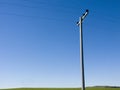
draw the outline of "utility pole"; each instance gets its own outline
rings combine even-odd
[[[81,69],[82,83],[82,90],[85,90],[85,82],[84,69],[84,59],[83,46],[83,36],[82,25],[83,21],[88,14],[89,11],[87,9],[86,12],[80,17],[79,18],[79,22],[77,22],[78,27],[79,25],[80,32],[79,30],[80,34],[80,59]]]

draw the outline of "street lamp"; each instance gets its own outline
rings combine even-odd
[[[84,69],[84,61],[83,48],[83,37],[82,24],[83,21],[88,14],[89,10],[85,10],[87,11],[80,17],[79,18],[79,22],[77,22],[78,27],[79,25],[80,33],[80,59],[81,65],[81,69],[82,83],[82,90],[85,90],[85,82]]]

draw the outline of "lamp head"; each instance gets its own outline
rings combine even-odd
[[[86,12],[89,12],[88,8],[87,10],[86,8]]]

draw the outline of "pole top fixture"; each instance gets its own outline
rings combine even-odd
[[[89,12],[88,8],[87,10],[86,8],[86,12]]]
[[[82,15],[77,23],[78,27],[80,24],[81,22],[82,24],[82,22],[88,14],[89,12],[88,8],[87,10],[86,8],[86,12]]]

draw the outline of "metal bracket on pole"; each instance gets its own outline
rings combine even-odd
[[[85,13],[80,17],[78,22],[77,23],[78,27],[80,24],[81,22],[82,24],[82,22],[88,14],[89,12],[88,8]]]

